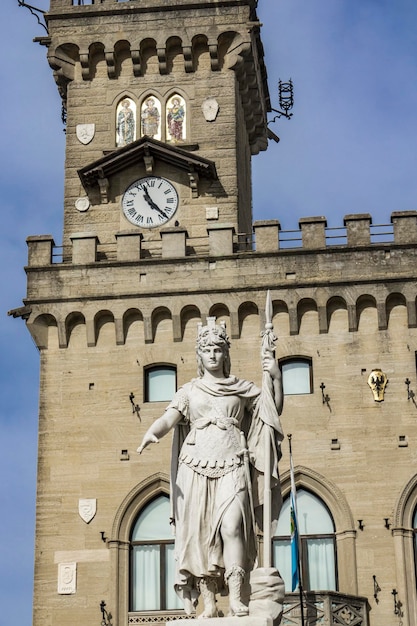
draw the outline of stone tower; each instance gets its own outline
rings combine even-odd
[[[149,245],[160,237],[158,226],[175,227],[188,231],[188,237],[197,239],[206,235],[208,224],[231,223],[237,232],[251,232],[251,155],[267,148],[266,113],[270,106],[255,1],[202,1],[190,3],[147,1],[77,3],[65,0],[52,0],[47,19],[49,33],[48,56],[67,114],[67,141],[64,246],[73,233],[93,231],[103,244],[112,244],[116,233],[138,225],[144,228],[143,243]],[[165,177],[178,195],[178,208],[167,216],[151,210],[132,214],[120,211],[120,200],[129,184],[146,176]]]
[[[87,625],[97,620],[103,599],[116,625],[137,619],[132,608],[129,575],[129,543],[134,515],[156,494],[168,492],[169,441],[162,444],[158,455],[139,457],[134,452],[146,427],[164,409],[164,402],[151,401],[147,375],[161,364],[176,375],[178,385],[195,375],[194,345],[197,321],[209,314],[224,315],[225,305],[206,296],[207,288],[221,285],[223,272],[216,270],[217,257],[234,251],[242,236],[244,249],[252,228],[251,185],[251,156],[267,147],[266,115],[270,104],[255,0],[168,0],[94,1],[52,0],[46,18],[49,36],[44,39],[67,119],[63,245],[61,263],[52,258],[54,243],[49,236],[29,237],[28,296],[26,302],[31,312],[27,324],[41,352],[41,385],[34,608],[34,626]]]

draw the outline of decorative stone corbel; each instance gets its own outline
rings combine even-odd
[[[190,73],[194,71],[194,68],[192,54],[192,47],[190,46],[183,46],[184,65],[185,71],[186,73]]]
[[[153,156],[149,155],[144,155],[143,159],[144,161],[145,167],[147,174],[152,174],[153,172],[154,164],[154,160]]]
[[[107,67],[107,73],[109,78],[112,79],[116,77],[116,70],[115,63],[116,61],[114,51],[110,51],[112,52],[105,52],[105,59]]]
[[[87,52],[80,52],[79,56],[81,68],[81,72],[83,80],[89,80],[90,78],[90,70],[89,57],[89,53]]]
[[[61,97],[64,106],[66,109],[67,95],[67,91],[69,82],[72,82],[64,74],[62,68],[53,72],[54,79],[56,83],[60,97]]]
[[[168,72],[167,67],[166,48],[157,48],[157,52],[159,67],[159,71],[161,75],[167,74]]]
[[[220,67],[218,55],[218,46],[217,42],[209,44],[209,50],[211,69],[213,71],[219,71]]]
[[[97,180],[100,192],[100,198],[102,203],[104,204],[108,203],[108,195],[109,187],[110,187],[108,178],[100,176]]]
[[[194,199],[198,198],[199,194],[198,192],[198,188],[199,176],[197,172],[193,171],[189,172],[188,173],[189,180],[191,192],[191,197]]]
[[[132,50],[131,53],[132,62],[133,66],[133,73],[135,77],[141,77],[142,75],[141,59],[140,50]]]

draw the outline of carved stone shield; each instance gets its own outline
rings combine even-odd
[[[204,117],[206,121],[211,122],[215,120],[217,116],[219,109],[219,105],[217,101],[214,97],[208,97],[203,101],[202,105],[201,105]]]
[[[78,124],[76,127],[76,135],[78,139],[82,144],[86,145],[91,142],[94,137],[95,133],[95,123],[90,123],[88,124]]]
[[[88,524],[94,517],[96,513],[96,499],[79,499],[79,514],[83,521]]]

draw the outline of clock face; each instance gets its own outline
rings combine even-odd
[[[171,219],[177,210],[179,202],[178,194],[174,186],[167,180],[161,177],[153,176],[149,176],[140,179],[132,183],[125,192],[122,198],[122,209],[125,216],[131,223],[142,228],[155,228],[163,225]]]

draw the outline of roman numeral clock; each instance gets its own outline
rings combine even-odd
[[[122,209],[125,216],[132,224],[145,228],[153,228],[164,225],[175,215],[179,202],[179,197],[176,189],[173,184],[163,177],[155,176],[146,176],[135,181],[127,188],[122,197]]]
[[[211,187],[218,178],[215,163],[199,155],[195,151],[169,144],[148,137],[144,137],[102,157],[79,170],[78,174],[94,211],[104,214],[103,221],[113,225],[113,232],[130,226],[141,231],[144,237],[154,239],[153,229],[160,229],[180,224],[188,232],[190,237],[206,234],[206,216],[205,207],[208,202],[213,203]]]

